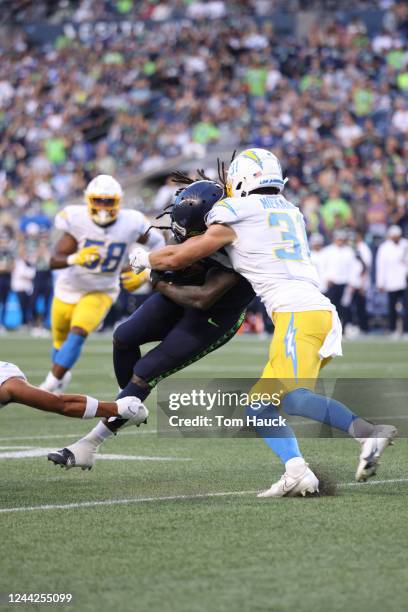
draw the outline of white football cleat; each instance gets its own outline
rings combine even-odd
[[[132,396],[128,396],[116,400],[118,408],[118,414],[121,418],[129,420],[130,424],[136,425],[138,427],[142,424],[147,423],[147,418],[149,414],[148,410],[141,401],[138,397]]]
[[[66,389],[70,383],[72,379],[72,375],[71,371],[67,371],[62,379],[58,379],[50,372],[48,373],[46,378],[43,382],[39,387],[40,389],[55,393],[63,393]]]
[[[379,458],[387,447],[393,444],[393,440],[397,436],[398,432],[394,426],[388,425],[376,425],[372,435],[368,438],[362,438],[358,439],[362,447],[359,462],[355,476],[356,482],[365,482],[367,479],[376,474],[379,463]]]
[[[305,497],[308,494],[319,494],[319,481],[307,464],[305,462],[304,466],[304,470],[299,476],[292,476],[285,472],[281,478],[268,489],[258,494],[257,497],[276,497],[278,498],[286,496],[288,497],[301,496]]]
[[[48,460],[52,461],[55,465],[59,465],[66,468],[67,470],[76,467],[80,468],[83,470],[91,470],[95,462],[95,456],[97,447],[86,439],[83,439],[71,445],[58,451],[52,452],[47,455]]]

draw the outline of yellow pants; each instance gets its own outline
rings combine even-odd
[[[319,351],[322,346],[327,335],[332,327],[332,311],[305,311],[303,312],[280,312],[274,313],[272,318],[275,328],[269,352],[269,360],[264,369],[260,380],[252,389],[252,393],[269,393],[279,391],[285,393],[296,388],[307,388],[314,389],[315,383],[321,369],[329,362],[330,358],[322,360],[319,355]]]
[[[76,304],[65,303],[56,297],[53,298],[51,313],[51,321],[53,345],[55,349],[60,349],[72,327],[79,327],[85,330],[88,334],[95,330],[103,320],[108,312],[112,304],[112,298],[106,294],[101,292],[95,292],[84,294]]]

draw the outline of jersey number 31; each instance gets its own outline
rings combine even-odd
[[[310,252],[304,222],[302,217],[299,213],[294,220],[290,214],[283,212],[273,212],[269,214],[269,223],[270,227],[277,228],[280,232],[281,236],[281,240],[284,246],[275,249],[276,258],[295,261],[308,261],[310,258]]]

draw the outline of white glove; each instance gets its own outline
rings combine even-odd
[[[140,273],[146,268],[150,268],[149,256],[149,252],[144,249],[144,248],[140,246],[136,246],[129,255],[129,262],[132,269],[135,273]]]
[[[121,398],[116,401],[118,408],[118,415],[125,419],[129,420],[138,427],[141,424],[146,422],[149,412],[139,398],[134,396],[126,396],[128,397]]]

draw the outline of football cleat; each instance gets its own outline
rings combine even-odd
[[[292,476],[285,472],[281,478],[268,489],[259,493],[257,497],[261,498],[266,497],[290,497],[311,495],[319,493],[319,481],[307,464],[305,462],[304,471],[298,476]]]
[[[67,470],[76,467],[80,468],[83,470],[91,470],[95,461],[96,447],[90,442],[84,439],[83,439],[69,446],[58,451],[52,452],[47,455],[48,460],[53,462],[55,465],[59,465],[66,468]]]
[[[394,426],[388,425],[376,425],[372,435],[368,438],[362,438],[358,439],[362,447],[359,462],[355,476],[356,482],[364,482],[369,478],[376,474],[379,463],[379,459],[383,452],[389,445],[393,445],[393,439],[397,436],[398,432]]]
[[[48,373],[46,378],[43,382],[39,387],[40,389],[55,393],[63,393],[66,389],[70,383],[72,379],[72,373],[69,371],[67,371],[61,380],[57,379],[51,372]]]

